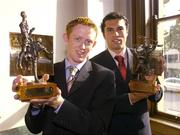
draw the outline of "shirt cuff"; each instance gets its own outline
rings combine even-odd
[[[39,114],[41,110],[40,108],[34,107],[32,105],[31,112],[32,116],[35,116]]]

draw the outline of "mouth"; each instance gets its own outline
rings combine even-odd
[[[77,52],[78,56],[81,58],[85,55],[85,51],[84,50],[80,50],[78,51]]]
[[[116,44],[121,44],[122,43],[122,39],[113,39],[112,42]]]

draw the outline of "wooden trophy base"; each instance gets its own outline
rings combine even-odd
[[[155,93],[155,92],[156,86],[155,88],[156,84],[156,81],[150,83],[150,82],[143,81],[139,80],[131,80],[129,83],[129,85],[131,92],[136,92],[151,93]]]
[[[57,85],[55,83],[47,82],[45,83],[29,83],[25,85],[22,85],[20,83],[17,87],[17,94],[19,95],[19,99],[23,102],[28,101],[32,99],[38,99],[49,98],[57,95],[58,93],[57,89]]]

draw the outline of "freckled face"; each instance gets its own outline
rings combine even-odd
[[[108,45],[108,48],[113,51],[118,53],[126,46],[126,42],[128,34],[128,31],[126,27],[125,22],[123,19],[119,20],[120,19],[111,19],[113,20],[108,20],[105,22],[104,37]]]
[[[64,39],[67,44],[67,56],[68,60],[72,63],[77,64],[82,62],[88,58],[90,52],[96,43],[96,31],[92,28],[89,26],[84,25],[80,24],[79,24],[75,26],[74,27],[68,38],[67,34],[64,35]]]

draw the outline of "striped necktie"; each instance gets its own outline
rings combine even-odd
[[[70,66],[68,68],[69,72],[69,76],[67,80],[67,88],[68,92],[69,92],[72,86],[77,74],[78,69],[76,67]]]

